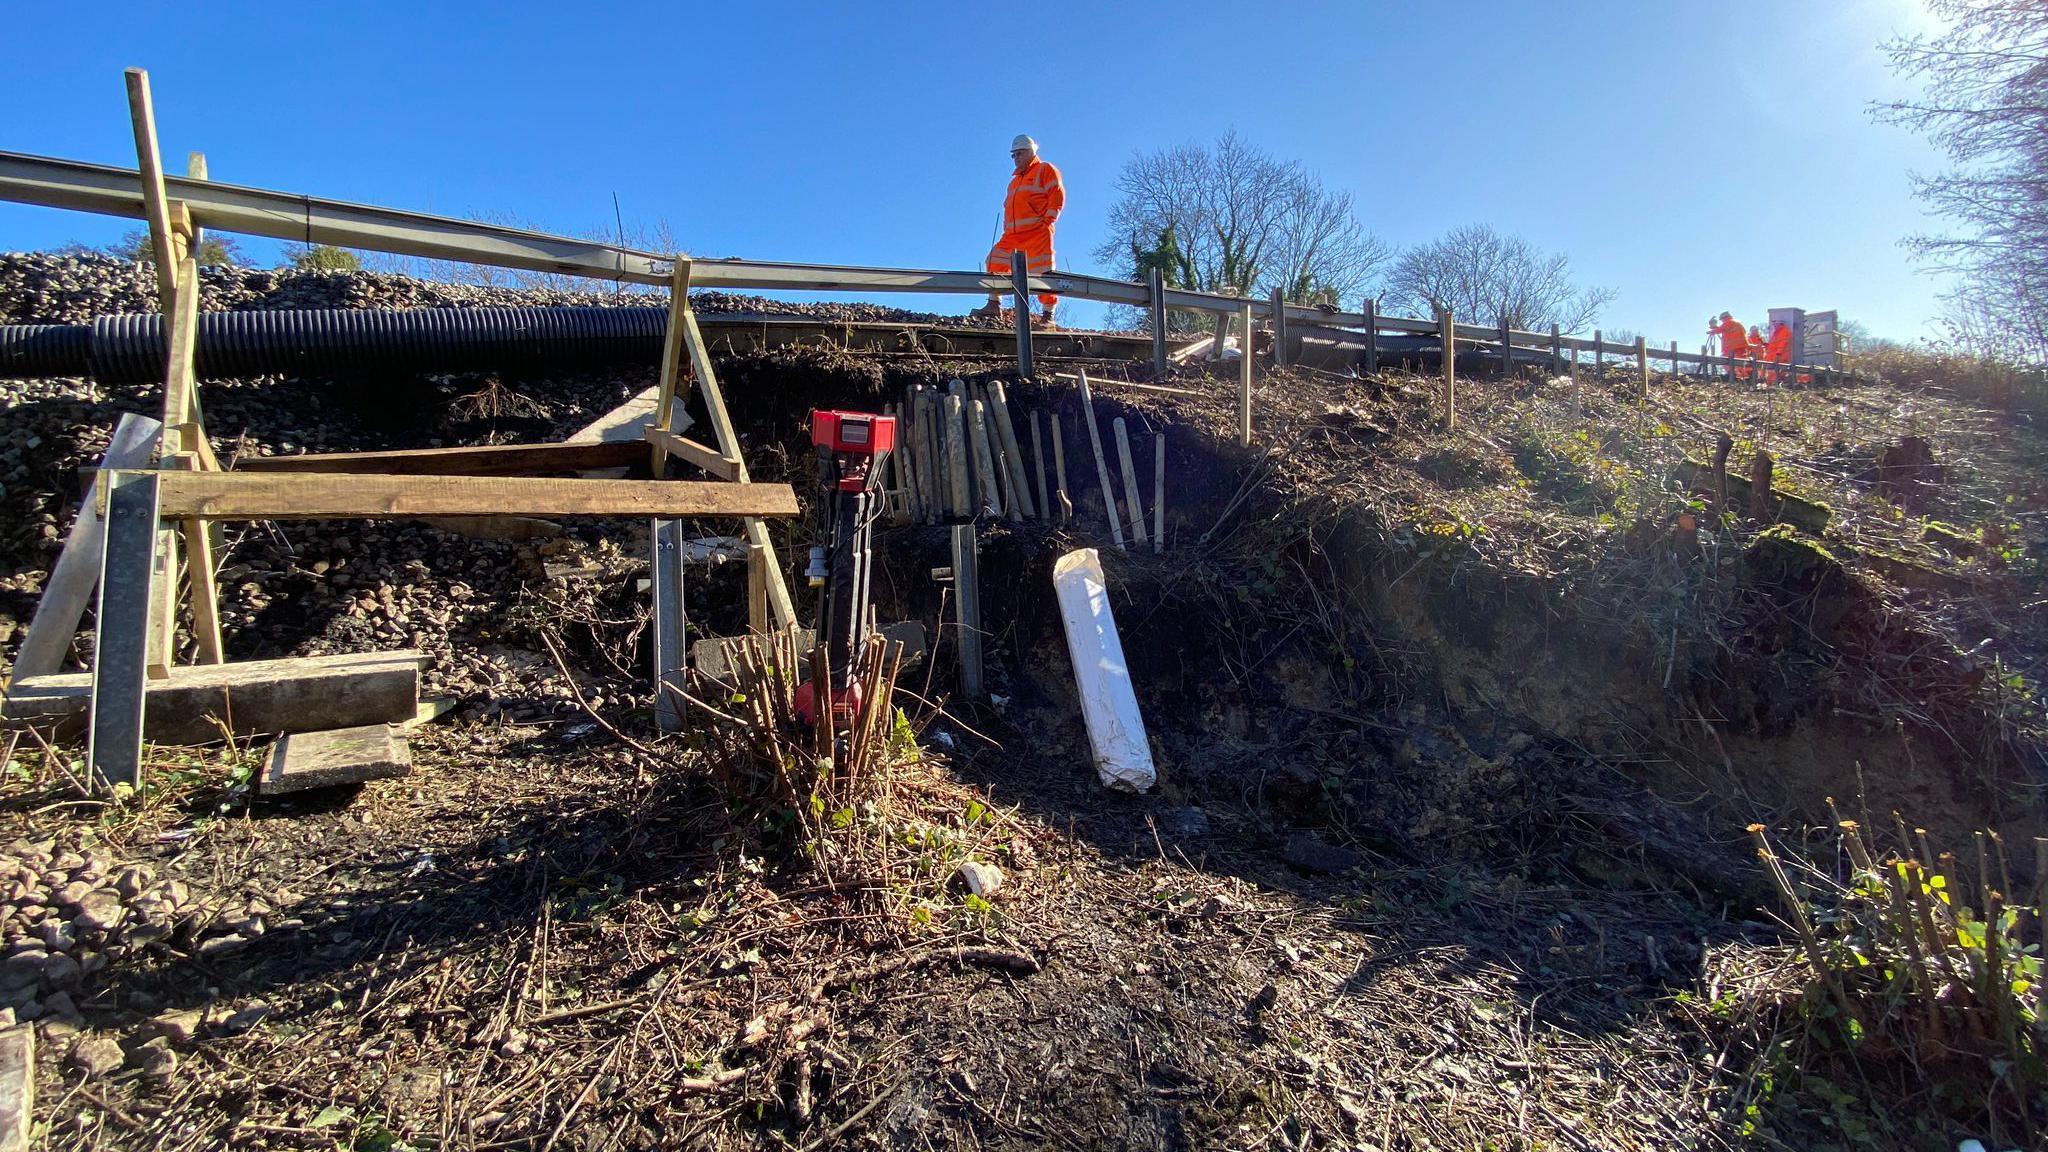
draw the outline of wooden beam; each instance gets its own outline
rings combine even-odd
[[[357,474],[297,473],[273,474],[174,472],[163,476],[160,514],[166,519],[270,520],[288,519],[407,518],[425,516],[621,516],[672,518],[707,516],[793,517],[800,509],[789,485],[709,482],[443,476],[381,476]]]
[[[216,551],[210,525],[200,519],[184,519],[179,526],[186,552],[187,596],[197,661],[202,664],[220,664],[224,662],[224,647],[219,617],[218,594],[216,583]],[[201,462],[194,453],[182,453],[173,460],[174,466],[197,471]]]
[[[308,731],[410,720],[417,710],[422,654],[415,651],[392,651],[176,667],[165,678],[148,682],[142,733],[148,740],[165,743],[205,743],[221,739],[223,723],[236,735]],[[20,678],[9,685],[3,713],[8,724],[53,729],[67,736],[84,728],[90,710],[93,674],[83,673]]]
[[[671,299],[655,405],[648,428],[667,432],[671,427],[671,414],[681,370],[687,350],[689,334],[686,318],[691,314],[688,299],[691,264],[689,258],[677,255],[670,286]],[[664,476],[667,455],[659,444],[651,446],[650,468],[655,479]]]
[[[167,315],[171,314],[178,258],[173,246],[171,225],[153,113],[153,104],[146,70],[131,67],[125,73],[133,132],[138,158],[138,171],[141,179],[144,210],[159,288],[161,310]]]
[[[723,457],[733,462],[733,479],[740,484],[749,483],[749,473],[741,452],[739,438],[729,415],[708,348],[703,339],[694,310],[687,307],[687,297],[681,315],[685,343],[694,372],[698,393],[702,397],[714,435],[714,442]],[[744,531],[749,544],[769,549],[769,595],[778,630],[797,624],[794,607],[766,523],[757,514],[744,520]],[[657,423],[666,428],[669,412],[661,411]]]
[[[284,473],[307,472],[404,475],[535,476],[590,471],[644,465],[647,453],[646,440],[637,437],[630,441],[596,441],[311,454],[242,458],[235,463],[236,473]]]
[[[739,479],[739,461],[722,456],[717,450],[672,432],[650,426],[644,432],[646,439],[667,455],[680,459],[724,480],[735,481]]]

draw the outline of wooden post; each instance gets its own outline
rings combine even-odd
[[[1084,368],[1078,371],[1081,402],[1081,416],[1086,425],[1098,477],[1098,481],[1114,544],[1120,550],[1125,550],[1125,539],[1119,520],[1115,497],[1098,426],[1092,405],[1092,395]]]
[[[891,404],[887,413],[894,418],[897,429],[897,445],[887,461],[897,477],[897,501],[891,511],[891,521],[904,525],[924,522],[924,501],[918,486],[918,462],[910,448],[909,426],[915,398],[905,389],[902,404]]]
[[[1012,280],[1015,299],[1015,326],[1018,352],[1017,357],[1020,377],[1027,380],[1034,378],[1033,356],[1029,304],[1029,281],[1026,258],[1022,249],[1011,251]]]
[[[747,591],[748,629],[752,634],[765,635],[774,630],[768,595],[768,574],[774,564],[766,549],[758,545],[749,545],[747,549]]]
[[[1377,335],[1377,307],[1375,298],[1368,296],[1363,301],[1365,344],[1363,356],[1363,367],[1365,375],[1376,375],[1378,370]]]
[[[1512,379],[1514,374],[1512,357],[1513,349],[1509,318],[1504,312],[1499,318],[1499,341],[1502,360],[1501,379],[1506,380]]]
[[[1000,381],[990,381],[988,385],[988,398],[995,426],[994,430],[1004,458],[1000,463],[1010,478],[1016,514],[1013,519],[1038,516],[1039,512],[1031,497],[1029,478],[1004,387]]]
[[[978,584],[978,545],[975,524],[967,523],[954,526],[952,532],[953,577],[956,600],[956,647],[960,667],[962,695],[977,700],[983,695],[982,625],[979,609]]]
[[[1551,326],[1551,343],[1553,376],[1563,370],[1564,364],[1563,346],[1560,328],[1558,324],[1554,323]]]
[[[1680,369],[1678,345],[1675,340],[1670,342],[1670,360],[1671,366],[1670,373],[1674,378],[1680,375]]]
[[[1167,346],[1167,316],[1164,277],[1161,269],[1154,267],[1149,270],[1148,284],[1152,331],[1153,369],[1155,376],[1164,376],[1169,368]]]
[[[1231,313],[1220,311],[1214,314],[1215,334],[1210,359],[1214,362],[1221,362],[1226,359],[1227,345],[1231,327]]]
[[[1252,422],[1252,387],[1253,373],[1252,338],[1252,312],[1249,303],[1240,308],[1240,319],[1243,330],[1243,343],[1240,356],[1238,390],[1239,438],[1240,446],[1249,446],[1251,442]]]
[[[1062,429],[1063,425],[1059,412],[1055,411],[1049,415],[1056,482],[1055,495],[1060,523],[1065,524],[1072,515],[1072,502],[1070,498],[1064,457]]]
[[[1161,431],[1154,434],[1154,514],[1152,539],[1154,553],[1163,553],[1164,541],[1164,491],[1166,468],[1166,435]]]
[[[1647,396],[1649,385],[1649,377],[1647,355],[1646,339],[1639,335],[1636,340],[1635,353],[1636,357],[1639,389],[1639,399]]]
[[[948,484],[948,511],[952,517],[972,517],[974,509],[969,489],[969,469],[964,400],[959,390],[943,396],[944,414],[943,434]]]
[[[1141,549],[1148,541],[1145,518],[1140,497],[1140,489],[1131,453],[1126,422],[1122,416],[1113,419],[1112,424],[1124,487],[1125,510],[1131,524],[1130,539]]]
[[[1039,411],[1035,408],[1029,413],[1032,445],[1032,457],[1035,468],[1037,505],[1039,515],[1045,519],[1052,519],[1054,514],[1050,499],[1047,478],[1047,466]]]
[[[1276,287],[1272,294],[1273,365],[1284,366],[1288,363],[1288,339],[1285,295],[1281,288]]]
[[[671,299],[654,412],[650,419],[650,427],[667,431],[673,428],[671,413],[677,394],[677,386],[686,356],[686,328],[683,317],[688,308],[688,290],[691,272],[691,260],[678,254],[674,259],[670,288]],[[667,475],[668,453],[661,444],[651,444],[651,476],[659,480]]]
[[[172,240],[172,228],[165,191],[148,75],[142,68],[126,69],[125,76],[144,204],[144,211],[159,289],[161,311],[168,318],[172,313],[178,259]]]
[[[1604,379],[1604,347],[1600,330],[1596,329],[1593,334],[1594,366],[1594,378],[1597,385]]]
[[[977,501],[975,515],[985,513],[996,516],[1004,515],[1004,505],[1001,493],[1002,482],[997,473],[988,433],[986,412],[980,399],[967,400],[968,434],[971,444],[971,456],[975,466]]]
[[[1759,449],[1753,457],[1751,471],[1751,514],[1759,524],[1769,523],[1771,510],[1772,481],[1774,474],[1774,460],[1769,452]]]
[[[1714,509],[1716,519],[1715,523],[1718,530],[1721,517],[1729,511],[1727,507],[1727,461],[1735,442],[1726,432],[1718,433],[1713,465],[1714,471],[1715,497]]]
[[[694,311],[689,306],[685,295],[681,318],[697,390],[714,433],[714,442],[728,465],[733,482],[744,484],[751,482],[739,438],[729,415],[708,348],[703,339]],[[795,626],[795,611],[778,562],[770,564],[768,596],[778,628]],[[744,535],[750,543],[767,548],[772,563],[777,555],[764,520],[757,515],[743,518]]]
[[[1442,370],[1441,420],[1445,431],[1454,430],[1456,419],[1455,385],[1456,330],[1455,318],[1451,310],[1445,309],[1439,313]]]

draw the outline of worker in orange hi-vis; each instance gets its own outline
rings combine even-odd
[[[1012,272],[1011,252],[1023,251],[1030,276],[1049,275],[1054,266],[1053,227],[1065,203],[1061,174],[1055,166],[1039,157],[1037,143],[1027,134],[1013,139],[1011,153],[1014,169],[1004,200],[1001,235],[986,257],[987,272],[1009,278]],[[1043,327],[1053,327],[1057,297],[1049,293],[1039,295]],[[969,314],[981,318],[998,318],[1002,312],[998,293],[991,293],[985,305]],[[1015,305],[1023,309],[1027,303],[1020,298]]]
[[[1725,310],[1710,328],[1710,332],[1720,340],[1720,356],[1733,360],[1744,360],[1750,355],[1749,344],[1746,329]],[[1748,366],[1737,364],[1733,370],[1738,379],[1746,379],[1750,376]]]
[[[1790,326],[1781,321],[1774,321],[1765,343],[1765,361],[1775,364],[1789,364],[1792,333]],[[1767,380],[1775,385],[1781,378],[1780,372],[1774,369],[1767,372]]]

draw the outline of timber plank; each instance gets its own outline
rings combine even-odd
[[[794,517],[799,509],[793,490],[787,484],[737,484],[720,482],[448,476],[391,476],[338,473],[284,473],[270,474],[175,472],[163,474],[160,514],[166,519],[276,520],[295,519],[406,518],[441,516],[618,516],[666,518],[709,516]]]
[[[647,448],[638,441],[597,441],[292,455],[243,458],[236,463],[235,472],[311,472],[409,475],[534,476],[634,466],[645,462]]]
[[[361,783],[410,775],[413,765],[408,742],[391,724],[374,724],[343,729],[323,730],[286,735],[275,744],[257,788],[265,796]]]
[[[410,720],[417,712],[421,653],[414,651],[395,651],[173,667],[165,678],[148,681],[143,737],[162,743],[202,743],[221,739],[223,723],[237,734],[312,731]],[[10,684],[0,714],[8,723],[57,729],[64,736],[82,730],[92,701],[92,673],[24,677]]]

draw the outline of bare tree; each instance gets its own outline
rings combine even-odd
[[[1521,238],[1506,236],[1486,225],[1467,225],[1402,253],[1387,276],[1386,310],[1429,317],[1447,306],[1462,321],[1491,324],[1505,320],[1517,330],[1544,330],[1554,323],[1565,332],[1578,332],[1590,326],[1615,295],[1612,289],[1574,285],[1565,255],[1546,253]]]
[[[1243,141],[1233,131],[1210,146],[1185,144],[1135,156],[1121,170],[1114,185],[1118,196],[1110,211],[1110,236],[1094,252],[1096,259],[1128,277],[1159,253],[1164,237],[1172,236],[1169,281],[1176,286],[1221,293],[1265,295],[1277,286],[1296,302],[1335,302],[1360,293],[1390,253],[1358,220],[1351,194],[1330,189],[1297,162],[1281,161]]]
[[[2043,342],[2043,304],[2048,302],[2048,4],[2040,0],[1929,0],[1929,11],[1948,25],[1943,33],[1899,38],[1884,45],[1896,73],[1924,82],[1920,97],[1876,105],[1873,110],[1879,120],[1921,132],[1946,154],[1952,168],[1939,174],[1914,176],[1916,191],[1929,206],[1958,225],[1957,232],[1909,236],[1906,246],[1935,269],[1958,273],[1958,288],[1947,296],[1949,333],[1974,351],[2007,359],[2048,360],[2048,342]]]

